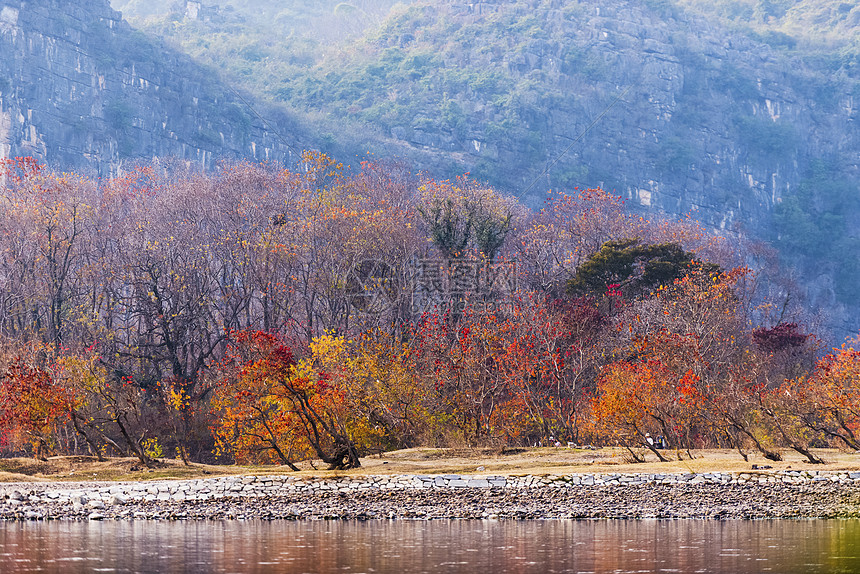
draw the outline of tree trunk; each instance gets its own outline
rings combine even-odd
[[[79,424],[79,418],[84,418],[76,412],[72,411],[71,416],[73,423],[76,432],[84,438],[90,450],[96,457],[99,462],[104,462],[105,458],[101,453],[97,446],[87,434],[82,429]]]

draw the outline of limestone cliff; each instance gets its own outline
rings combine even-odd
[[[210,71],[131,28],[105,0],[0,0],[0,157],[33,156],[61,169],[80,169],[100,175],[116,174],[130,161],[170,156],[208,166],[220,158],[240,157],[262,160],[288,160],[295,152],[293,122],[282,113],[275,122],[277,135],[263,122],[232,91],[220,84]]]
[[[377,74],[393,75],[422,55],[431,62],[423,69],[409,69],[411,80],[434,85],[440,113],[413,113],[407,100],[422,97],[421,89],[400,82],[373,97],[364,94],[365,108],[387,119],[393,136],[414,146],[460,158],[470,170],[518,192],[558,159],[542,182],[529,191],[540,193],[548,187],[601,184],[618,190],[639,206],[678,215],[695,210],[706,224],[726,228],[736,222],[759,228],[766,226],[768,212],[805,177],[812,159],[840,156],[842,173],[860,179],[858,83],[846,74],[814,69],[799,59],[665,3],[622,0],[490,0],[474,3],[451,0],[419,4],[396,21],[375,41]],[[620,94],[624,95],[580,142],[570,145]],[[341,86],[324,84],[323,97],[332,97]],[[399,105],[408,111],[401,116],[385,117]],[[442,88],[450,114],[442,111]],[[453,41],[440,47],[445,32]],[[334,76],[342,84],[353,80]]]
[[[622,195],[643,213],[693,217],[711,228],[742,231],[777,244],[788,263],[798,266],[809,305],[830,312],[834,332],[856,335],[860,308],[856,287],[860,277],[860,72],[848,57],[786,50],[688,11],[669,0],[419,0],[391,16],[382,29],[351,50],[279,88],[283,100],[338,115],[344,121],[363,120],[383,127],[391,138],[408,146],[428,171],[465,171],[538,204],[546,190],[600,185]],[[860,18],[860,6],[846,5],[846,9]]]

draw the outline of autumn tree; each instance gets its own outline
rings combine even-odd
[[[498,439],[497,419],[508,398],[508,390],[502,376],[493,361],[493,346],[498,344],[495,333],[497,326],[495,317],[487,314],[477,313],[470,307],[458,313],[458,321],[451,321],[446,313],[426,313],[416,329],[414,345],[416,356],[416,366],[422,376],[430,378],[438,404],[437,409],[444,414],[457,432],[459,440],[473,446]]]
[[[155,397],[148,396],[143,386],[131,376],[121,376],[106,367],[102,356],[92,348],[78,354],[69,354],[56,358],[51,368],[55,380],[71,393],[74,398],[70,415],[71,420],[77,433],[85,439],[92,452],[97,456],[104,452],[112,452],[118,455],[136,457],[144,466],[152,466],[162,441],[167,438],[169,430],[160,427]],[[150,448],[156,444],[159,448]]]
[[[87,320],[78,304],[86,292],[85,277],[89,245],[95,230],[93,225],[98,197],[95,184],[73,174],[57,176],[30,159],[0,161],[0,173],[5,174],[6,185],[0,189],[0,265],[0,334],[17,337],[32,337],[53,345],[55,352],[80,334],[79,322]]]
[[[328,351],[324,348],[332,342],[327,338],[318,339],[311,346],[311,358],[297,362],[291,349],[275,336],[257,331],[236,333],[229,363],[224,367],[216,389],[216,406],[220,414],[215,430],[221,450],[229,453],[241,460],[272,451],[280,462],[296,470],[295,461],[307,458],[313,453],[333,470],[360,467],[359,450],[353,435],[355,429],[347,400],[347,389],[328,373],[316,370],[315,363]]]
[[[700,403],[694,425],[689,420],[678,440],[686,449],[696,445],[696,437],[711,437],[704,442],[718,447],[721,443],[737,448],[745,456],[743,446],[750,442],[768,458],[780,456],[767,446],[769,439],[756,407],[761,385],[757,376],[749,376],[749,334],[745,312],[743,287],[749,271],[742,268],[716,274],[709,267],[693,264],[687,274],[668,285],[662,285],[624,306],[613,320],[615,335],[611,343],[616,357],[626,363],[655,359],[663,366],[670,369],[675,380],[695,381],[696,396],[707,398]]]
[[[570,300],[550,300],[538,294],[532,294],[510,302],[498,328],[498,343],[494,348],[493,360],[507,385],[513,404],[517,406],[516,415],[508,418],[519,423],[513,426],[519,432],[512,437],[528,438],[533,443],[553,436],[559,439],[579,441],[582,432],[583,406],[602,365],[609,359],[602,345],[606,325],[593,300],[587,298]]]
[[[787,380],[780,389],[784,398],[782,400],[791,416],[798,418],[807,431],[851,450],[860,450],[860,373],[860,355],[851,344],[846,344],[830,353],[818,361],[813,371],[807,376],[800,376]]]
[[[59,428],[67,422],[71,411],[72,397],[68,389],[56,383],[47,370],[32,360],[28,360],[22,355],[18,355],[10,363],[0,378],[0,428],[5,441],[15,434],[23,435],[23,439],[32,449],[33,454],[36,458],[45,459],[48,453],[56,449]]]
[[[522,264],[521,274],[527,287],[544,293],[553,292],[556,296],[564,291],[564,285],[576,272],[577,268],[606,242],[636,236],[641,221],[628,213],[622,199],[600,188],[584,190],[576,190],[575,194],[551,194],[540,212],[532,214],[516,234],[516,250],[518,259]]]
[[[362,425],[356,425],[360,433],[355,438],[369,450],[386,450],[392,448],[407,448],[434,443],[443,432],[447,421],[434,410],[433,387],[416,369],[417,361],[415,350],[410,343],[383,330],[370,330],[350,340],[329,337],[327,345],[318,347],[317,355],[320,366],[333,376],[345,388],[353,418]]]
[[[691,447],[688,430],[697,426],[700,399],[697,376],[690,370],[680,372],[651,355],[631,362],[622,361],[611,364],[604,369],[596,387],[592,414],[598,431],[627,449],[634,461],[644,461],[639,452],[647,448],[662,461],[667,460],[659,448],[656,437],[661,436],[675,449]]]

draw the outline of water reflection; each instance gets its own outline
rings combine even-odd
[[[0,524],[0,571],[5,572],[199,572],[369,572],[402,574],[409,572],[471,573],[618,572],[705,572],[738,573],[775,572],[860,572],[860,520],[839,521],[475,521],[267,522],[249,521],[211,522],[64,522]]]

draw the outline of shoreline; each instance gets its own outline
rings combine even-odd
[[[255,519],[271,520],[474,519],[687,519],[860,518],[860,471],[763,471],[695,473],[622,473],[514,476],[472,475],[377,475],[324,478],[281,476],[229,476],[205,479],[106,483],[5,483],[0,486],[0,521],[43,520],[206,520]]]

